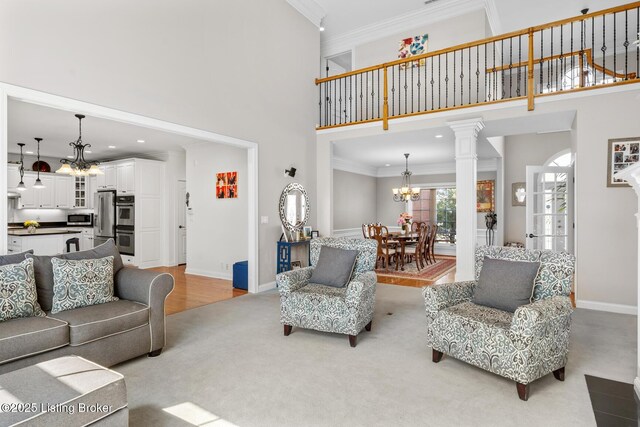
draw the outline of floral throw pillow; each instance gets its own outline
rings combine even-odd
[[[118,300],[114,295],[113,270],[113,255],[104,258],[94,259],[75,260],[56,258],[52,258],[54,284],[53,293],[52,314],[71,309],[95,305]]]
[[[33,259],[27,259],[17,264],[9,264],[0,267],[0,322],[16,318],[39,316],[46,316],[37,302],[37,295],[33,264]]]

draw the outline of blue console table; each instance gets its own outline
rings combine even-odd
[[[307,249],[308,259],[308,266],[312,265],[311,264],[310,257],[310,239],[295,242],[277,241],[277,273],[279,273],[291,270],[291,257],[292,247],[302,246],[306,245]]]

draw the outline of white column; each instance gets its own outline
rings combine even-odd
[[[635,191],[638,198],[638,212],[635,214],[638,228],[638,241],[640,245],[640,163],[633,164],[635,165],[630,166],[615,175],[618,177],[624,179],[632,186]],[[637,330],[637,375],[634,381],[634,386],[636,394],[640,399],[640,314],[637,318],[638,327]],[[640,309],[640,249],[637,254],[638,260],[638,282],[637,286],[638,288],[637,305]]]
[[[456,281],[474,280],[475,251],[477,235],[477,137],[479,132],[484,126],[481,119],[477,118],[447,123],[455,133],[456,184]]]
[[[316,183],[317,193],[317,227],[322,237],[330,236],[333,232],[333,165],[332,167],[333,144],[329,139],[318,136],[316,144],[316,168],[317,178]]]

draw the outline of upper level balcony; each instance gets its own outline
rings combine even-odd
[[[527,100],[528,110],[534,110],[536,98],[640,82],[640,1],[587,14],[419,55],[316,80],[319,91],[318,130],[380,121],[386,130],[390,120],[411,116],[519,100]]]

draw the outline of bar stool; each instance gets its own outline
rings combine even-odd
[[[66,241],[66,246],[67,252],[71,252],[71,245],[74,244],[76,248],[76,251],[80,251],[79,244],[79,238],[75,237],[77,238],[71,238],[67,240]]]

